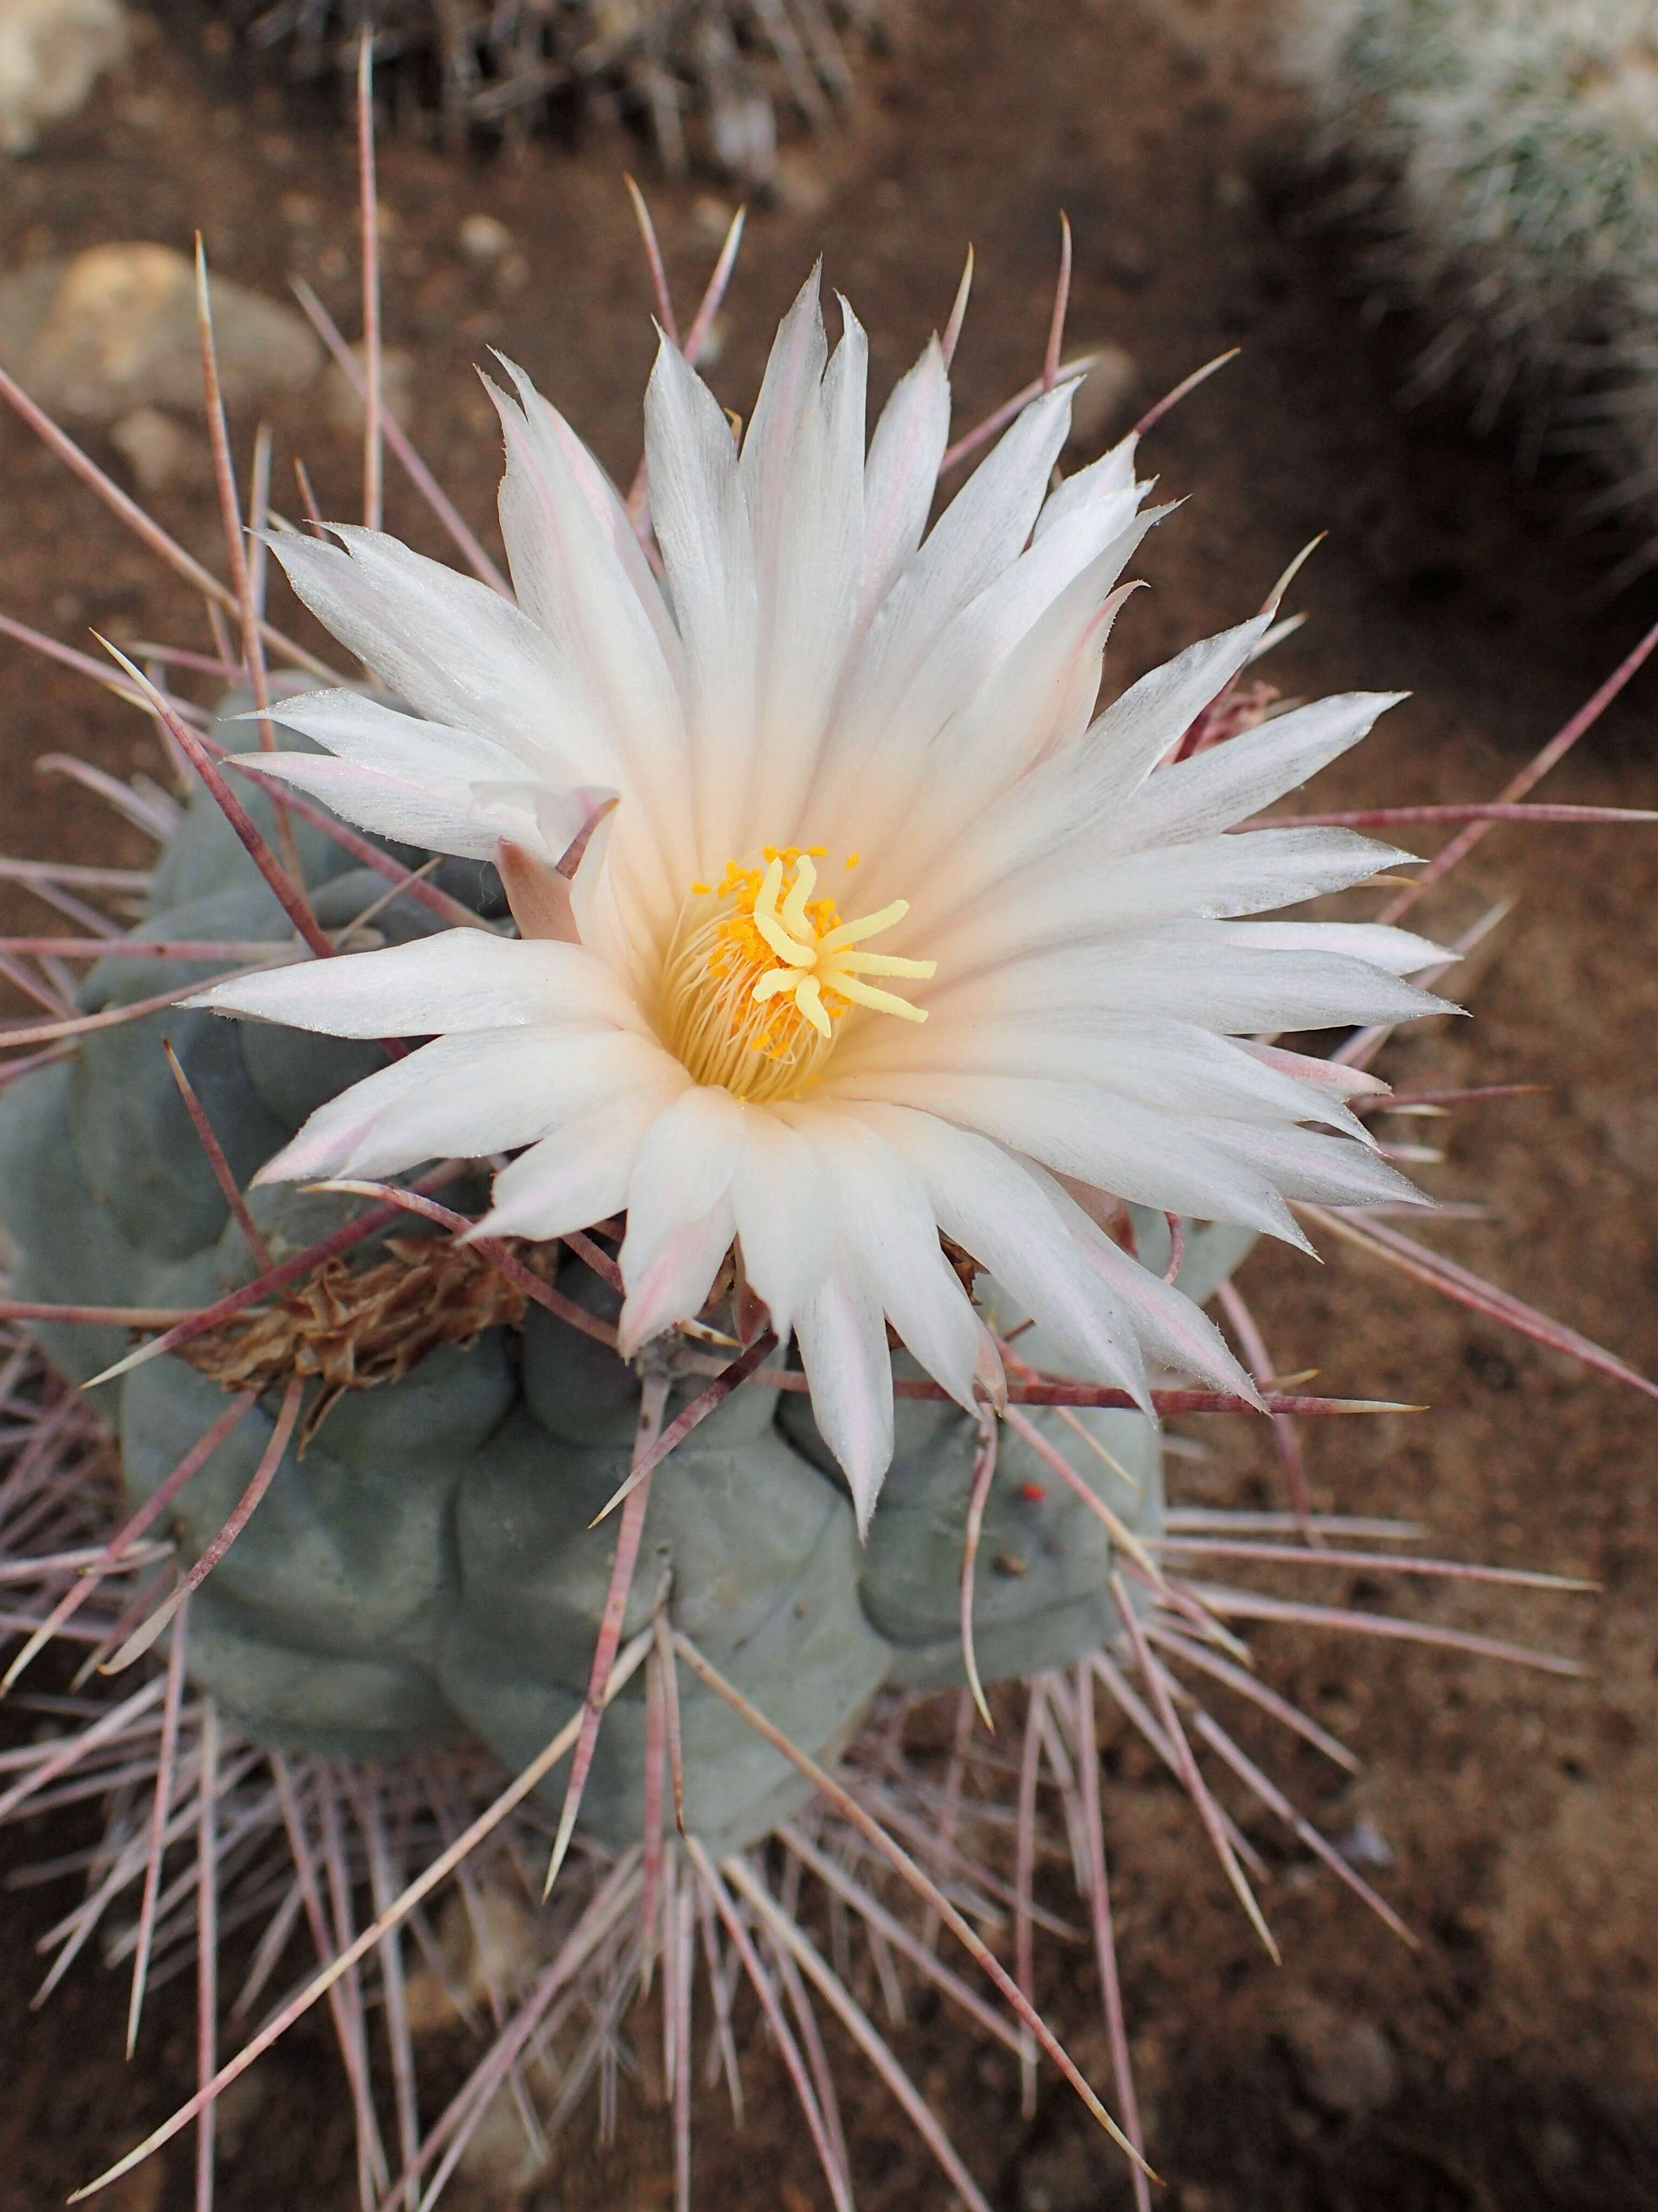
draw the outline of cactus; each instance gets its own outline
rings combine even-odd
[[[819,128],[851,87],[846,32],[866,45],[878,34],[881,0],[534,0],[509,10],[470,0],[219,0],[223,14],[253,48],[281,51],[295,80],[355,76],[361,31],[373,27],[377,65],[422,104],[434,93],[447,142],[459,147],[470,136],[514,131],[580,105],[640,116],[648,125],[666,168],[678,173],[693,156],[732,176],[763,185],[772,173],[781,115]]]
[[[1324,152],[1339,156],[1355,178],[1347,204],[1378,234],[1369,269],[1384,289],[1423,309],[1437,328],[1415,372],[1424,387],[1455,380],[1473,388],[1482,423],[1509,410],[1558,446],[1594,452],[1610,483],[1598,506],[1650,532],[1658,516],[1658,39],[1648,0],[1319,0],[1303,8],[1291,63],[1313,94]],[[1644,548],[1627,564],[1631,574],[1658,555]]]
[[[534,1304],[519,1319],[436,1347],[399,1378],[328,1403],[304,1444],[291,1444],[259,1509],[193,1602],[189,1673],[232,1722],[273,1750],[358,1759],[398,1758],[469,1736],[520,1769],[579,1708],[604,1600],[615,1525],[589,1526],[627,1474],[641,1385],[633,1369]],[[831,1758],[885,1681],[936,1689],[963,1681],[958,1585],[975,1426],[952,1405],[908,1401],[896,1460],[865,1546],[804,1395],[750,1388],[694,1430],[651,1499],[626,1633],[648,1620],[663,1574],[672,1575],[672,1617],[808,1752]],[[200,1307],[238,1286],[255,1268],[161,1050],[168,1039],[241,1182],[328,1097],[361,1076],[377,1048],[173,1007],[88,1038],[80,1054],[15,1084],[0,1107],[0,1207],[20,1253],[15,1290],[33,1300]],[[976,1657],[987,1682],[1060,1666],[1121,1635],[1109,1584],[1118,1550],[1078,1496],[1054,1486],[1029,1443],[1006,1438],[981,1540],[989,1571],[976,1604]],[[277,939],[284,917],[206,791],[200,791],[164,855],[138,935],[144,939]],[[756,1840],[808,1793],[708,1691],[688,1684],[683,1700],[688,1820],[718,1856]],[[113,1417],[131,1502],[150,1496],[225,1407],[221,1381],[173,1356],[122,1376]],[[1154,1540],[1162,1527],[1159,1454],[1153,1427],[1138,1413],[1092,1409],[1079,1414],[1107,1461],[1046,1408],[1034,1419],[1127,1530]],[[274,1389],[183,1491],[171,1522],[182,1556],[194,1560],[225,1522],[259,1462],[276,1424]],[[641,1838],[642,1686],[606,1725],[582,1807],[583,1831],[614,1850]],[[279,1186],[248,1194],[254,1222],[275,1258],[303,1249],[361,1209],[357,1200]],[[337,927],[375,903],[385,883],[301,823],[302,854],[320,923]],[[118,959],[93,969],[82,992],[88,1012],[136,1001],[191,981],[202,970],[174,959]],[[49,1322],[43,1339],[63,1371],[85,1381],[125,1348],[117,1331]],[[1206,1293],[1248,1238],[1212,1229],[1189,1238],[1184,1279]],[[579,1260],[564,1261],[559,1287],[606,1319],[620,1299]],[[395,901],[375,924],[393,942],[432,927],[423,909]],[[454,862],[450,878],[481,898],[485,871]],[[223,718],[218,740],[246,746],[252,725]],[[671,1419],[701,1386],[682,1379],[668,1401]],[[385,1260],[384,1238],[365,1241],[358,1264]],[[1023,1357],[1046,1364],[1046,1346],[1027,1330]]]
[[[8,1763],[0,1822],[104,1792],[109,1814],[47,1986],[100,1924],[133,1965],[129,2035],[137,2038],[151,1959],[198,1947],[200,2090],[93,2189],[198,2122],[197,2206],[211,2203],[216,2097],[314,2002],[330,1997],[354,2087],[365,2202],[434,2201],[507,2080],[550,2077],[556,2119],[614,2056],[627,2010],[660,1969],[678,2204],[690,2203],[692,1978],[706,1966],[735,2091],[731,2000],[739,1973],[760,2003],[837,2204],[852,2189],[815,2025],[820,2001],[873,2062],[965,2203],[987,2203],[812,1928],[823,1893],[864,1932],[890,1991],[893,1954],[1018,2054],[1030,2112],[1040,2050],[1137,2160],[1142,2157],[1107,1888],[1095,1698],[1108,1696],[1179,1778],[1256,1929],[1272,1943],[1189,1733],[1390,1927],[1397,1916],[1236,1744],[1203,1701],[1216,1680],[1345,1762],[1345,1750],[1237,1666],[1234,1618],[1399,1632],[1370,1614],[1181,1580],[1182,1548],[1318,1569],[1322,1531],[1371,1540],[1376,1524],[1309,1515],[1291,1416],[1365,1411],[1348,1400],[1241,1395],[1250,1381],[1193,1308],[1216,1294],[1263,1391],[1274,1364],[1230,1277],[1252,1234],[1117,1205],[1097,1186],[1068,1250],[1033,1266],[1042,1187],[1030,1182],[998,1262],[1041,1307],[1085,1252],[1107,1280],[1132,1271],[1149,1347],[1221,1388],[1160,1395],[1159,1411],[1271,1410],[1295,1510],[1242,1516],[1165,1506],[1160,1439],[1130,1390],[1063,1382],[1067,1355],[1038,1328],[985,1273],[972,1285],[995,1357],[953,1401],[873,1315],[882,1385],[899,1385],[892,1464],[821,1434],[789,1352],[744,1229],[697,1277],[695,1303],[636,1331],[637,1363],[617,1358],[614,1198],[582,1197],[590,1231],[498,1218],[476,1243],[452,1238],[485,1204],[481,1169],[447,1163],[443,1206],[410,1188],[365,1217],[357,1130],[321,1189],[290,1139],[325,1102],[386,1075],[382,1034],[428,1035],[430,999],[325,1031],[216,1021],[196,996],[207,967],[234,960],[237,1012],[269,1016],[289,985],[244,963],[313,952],[293,1018],[311,1022],[342,977],[421,968],[435,913],[471,960],[469,919],[519,921],[484,957],[559,964],[563,892],[517,841],[527,830],[574,889],[604,805],[567,824],[494,775],[354,832],[304,796],[350,763],[266,753],[238,800],[213,761],[250,743],[234,698],[214,724],[127,669],[179,746],[188,808],[100,783],[164,844],[133,939],[121,947],[79,893],[131,894],[135,879],[76,872],[78,939],[11,939],[18,952],[92,959],[76,1015],[16,1025],[0,1109],[0,1207],[15,1255],[0,1332],[14,1385],[0,1497],[10,1685],[48,1644],[76,1641],[118,1680],[66,1701],[70,1724]],[[1199,794],[1198,830],[1230,822],[1249,757],[1316,765],[1302,714],[1257,729],[1272,695],[1240,679],[1239,635],[1271,642],[1270,616],[1206,644],[1124,696],[1161,702],[1133,741],[1140,794]],[[487,1987],[498,2033],[429,2132],[421,2114],[403,1936],[410,1915],[452,1881],[447,1902],[479,1923],[503,1904],[524,1925],[511,1988]],[[1313,1224],[1637,1384],[1622,1364],[1390,1228],[1365,1201],[1406,1192],[1390,1170],[1295,1127],[1270,1151]],[[1040,1797],[1058,1796],[1091,1929],[1121,2131],[1031,2002]],[[1437,956],[1388,925],[1357,935],[1336,1005],[1365,1028],[1329,1066],[1255,1040],[1248,1056],[1303,1083],[1306,1112],[1386,1103],[1361,1066],[1394,1022],[1439,1003],[1353,971]],[[301,1905],[320,1969],[223,2065],[215,2050],[220,1900],[240,1922],[270,1913],[242,2008],[253,2004]],[[1133,441],[1054,494],[1030,556],[1047,587],[1093,500],[1125,498]],[[965,301],[899,392],[906,450],[945,450],[936,406]],[[363,2060],[364,1971],[396,2077],[401,2179],[386,2154]],[[907,1735],[910,1712],[953,1686],[958,1717],[948,1765]],[[487,673],[500,606],[472,595],[453,672]],[[929,1211],[920,1253],[954,1304],[973,1266]],[[999,1680],[1011,1729],[981,1772],[973,1701]],[[1006,2017],[974,1992],[929,1940],[942,1923],[992,1979]],[[844,947],[807,906],[791,989]],[[507,1894],[539,1861],[558,1820],[544,1911],[531,1922]],[[1466,825],[1441,872],[1514,806],[1428,809]],[[464,1094],[467,1160],[523,1140],[479,1133],[488,1083]],[[268,624],[281,721],[303,657]],[[1510,1644],[1418,1622],[1425,1639],[1549,1665]],[[634,531],[592,471],[597,517],[638,566]],[[436,867],[390,838],[443,831],[452,855]],[[1297,1028],[1255,991],[1233,1026]],[[778,900],[768,849],[769,947],[803,921]],[[33,1364],[37,1342],[64,1376],[104,1383],[88,1401]],[[1011,1972],[976,1930],[1011,1919]],[[422,612],[388,692],[431,643]],[[628,1184],[629,1238],[659,1200]],[[1424,815],[1385,806],[1350,819],[1383,829]],[[1294,923],[1259,941],[1294,956],[1309,940]],[[1291,1011],[1331,1019],[1327,978]],[[668,1776],[684,1784],[683,1843],[665,1805]],[[853,943],[903,917],[902,900],[867,917]],[[117,1431],[118,1471],[94,1428],[93,1401]],[[166,1672],[126,1673],[166,1633]],[[1381,1567],[1480,1571],[1366,1553]],[[1052,455],[1031,447],[1023,460],[1040,493]],[[1230,875],[1209,902],[1225,915],[1242,896]],[[926,981],[931,960],[866,969]],[[721,295],[734,234],[693,332]],[[459,732],[414,724],[426,753]],[[126,1330],[179,1329],[129,1353]],[[445,1019],[498,1012],[488,993]],[[918,535],[934,483],[907,503]],[[954,447],[971,452],[1019,402]]]

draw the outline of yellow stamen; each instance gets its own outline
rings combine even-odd
[[[936,973],[936,963],[855,950],[905,917],[908,902],[900,900],[868,916],[842,923],[833,897],[815,897],[824,848],[768,847],[757,868],[729,861],[717,890],[725,909],[698,918],[686,913],[664,977],[662,1021],[666,1041],[698,1082],[725,1086],[738,1097],[760,1101],[801,1094],[832,1048],[838,1024],[859,1006],[920,1024],[926,1011],[861,980],[865,975],[926,981]],[[693,895],[708,896],[710,887],[697,882]]]

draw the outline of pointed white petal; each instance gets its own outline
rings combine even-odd
[[[646,398],[646,446],[653,519],[685,651],[688,733],[695,762],[694,786],[699,816],[701,868],[716,871],[738,849],[732,842],[755,744],[758,595],[750,524],[730,425],[712,394],[675,348],[663,343]]]
[[[1096,1086],[1098,1090],[1171,1115],[1217,1116],[1256,1122],[1323,1121],[1368,1143],[1372,1141],[1333,1092],[1316,1090],[1246,1052],[1239,1042],[1196,1025],[1155,1018],[1076,1015],[928,1025],[920,1036],[878,1059],[885,1026],[869,1025],[865,1050],[837,1060],[833,1079],[836,1091],[880,1082],[882,1068],[971,1079],[982,1076],[1017,1077],[1037,1069],[1044,1078]]]
[[[677,1085],[666,1066],[659,1083],[641,1083],[607,1100],[604,1105],[568,1120],[553,1134],[531,1146],[495,1176],[491,1209],[477,1228],[476,1235],[519,1235],[547,1241],[609,1217],[623,1208],[639,1153],[651,1126],[688,1080],[681,1073]]]
[[[894,389],[877,423],[867,459],[865,496],[865,558],[862,600],[865,617],[872,616],[920,542],[934,496],[939,465],[948,441],[950,390],[937,337]]]
[[[1124,823],[1120,845],[1158,845],[1207,836],[1249,817],[1305,781],[1363,738],[1381,714],[1406,697],[1405,694],[1354,693],[1333,696],[1286,713],[1163,772],[1140,790]]]
[[[791,835],[810,791],[855,622],[863,533],[864,414],[867,348],[861,325],[842,301],[845,332],[824,376],[802,390],[792,442],[745,478],[753,519],[759,586],[757,725],[762,736],[753,765],[746,833],[734,849],[744,850]],[[744,458],[763,427],[757,416]]]
[[[732,1185],[734,1220],[747,1279],[769,1310],[780,1340],[788,1338],[801,1304],[823,1281],[834,1260],[834,1201],[828,1173],[816,1149],[774,1111],[749,1109],[744,1146]]]
[[[833,1189],[835,1228],[846,1267],[862,1276],[911,1355],[969,1412],[975,1408],[975,1387],[985,1374],[999,1372],[981,1324],[939,1245],[937,1221],[914,1170],[854,1117],[807,1107],[779,1109],[811,1140],[827,1168]]]
[[[1268,1177],[1285,1196],[1337,1207],[1382,1203],[1431,1206],[1435,1202],[1415,1187],[1404,1175],[1370,1149],[1321,1132],[1291,1127],[1247,1127],[1238,1122],[1193,1124],[1197,1137]]]
[[[1372,1073],[1326,1059],[1302,1054],[1246,1038],[1236,1039],[1238,1048],[1306,1084],[1344,1100],[1357,1097],[1374,1097],[1388,1093],[1392,1086]]]
[[[333,1036],[362,1038],[475,1032],[529,1025],[563,1028],[643,1027],[626,988],[602,963],[577,945],[504,939],[480,930],[456,929],[398,945],[248,975],[216,987],[191,1002],[225,1013],[244,1014]]]
[[[645,611],[669,670],[677,672],[681,665],[680,641],[661,588],[650,568],[635,527],[611,480],[564,417],[537,392],[525,374],[504,356],[496,355],[514,386],[531,434],[539,448],[555,446],[561,451],[576,484],[602,526],[623,570]]]
[[[916,934],[947,933],[952,966],[963,972],[1054,945],[1081,943],[1121,928],[1139,929],[1164,920],[1231,918],[1277,908],[1358,884],[1409,855],[1350,831],[1267,828],[1118,856],[1102,866],[1093,846],[1086,842],[972,890],[953,913],[941,914],[932,905],[932,885],[917,902]]]
[[[270,720],[313,740],[337,759],[406,776],[429,777],[446,782],[465,782],[475,777],[522,778],[524,763],[514,750],[485,734],[401,713],[359,690],[332,688],[272,702]],[[269,765],[269,756],[249,755],[248,764],[263,769]],[[252,709],[242,720],[256,719]]]
[[[625,780],[630,834],[638,834],[633,817],[641,816],[651,833],[657,862],[645,878],[660,884],[660,899],[674,907],[695,863],[689,836],[689,780],[679,691],[649,617],[607,532],[579,485],[562,445],[552,437],[538,438],[524,412],[490,385],[505,439],[507,465],[499,495],[501,526],[519,599],[578,677]]]
[[[1017,557],[1041,504],[1048,473],[1064,442],[1069,421],[1070,389],[1065,386],[1028,406],[955,498],[894,584],[875,618],[837,714],[823,799],[825,822],[838,820],[868,769],[888,757],[903,727],[904,699],[931,652],[954,619]],[[911,743],[925,743],[934,728],[923,715]]]
[[[1258,1389],[1234,1357],[1217,1327],[1195,1303],[1128,1255],[1045,1176],[1042,1182],[1077,1245],[1104,1283],[1117,1295],[1131,1320],[1138,1340],[1155,1364],[1259,1403]]]
[[[525,765],[554,783],[614,780],[614,769],[604,733],[568,665],[531,618],[489,587],[415,553],[385,534],[342,524],[332,531],[346,550],[290,531],[273,537],[270,546],[300,597],[327,629],[361,659],[385,688],[425,718],[488,735],[513,750]]]
[[[827,344],[820,303],[821,260],[813,269],[779,327],[743,444],[739,469],[753,523],[757,557],[762,572],[775,552],[778,520],[786,498],[794,448],[803,416],[816,398],[827,362]]]
[[[656,1074],[665,1056],[645,1039],[616,1031],[561,1033],[539,1028],[440,1038],[410,1058],[425,1060],[434,1079],[385,1106],[343,1163],[348,1173],[380,1175],[442,1157],[479,1158],[535,1143],[599,1097],[622,1092]]]
[[[1125,805],[1169,749],[1245,665],[1270,618],[1261,615],[1226,632],[1194,644],[1169,662],[1151,670],[1107,708],[1090,729],[1078,766],[1075,803],[1084,809],[1090,823]]]
[[[1083,1085],[1035,1077],[957,1076],[895,1072],[880,1078],[878,1096],[894,1103],[909,1105],[987,1136],[1008,1150],[1028,1155],[1051,1170],[1108,1190],[1142,1205],[1208,1219],[1236,1221],[1309,1249],[1272,1185],[1197,1132],[1195,1125]]]
[[[811,1390],[812,1409],[818,1426],[847,1478],[860,1532],[865,1533],[894,1449],[894,1415],[890,1358],[881,1304],[859,1273],[847,1264],[837,1268],[805,1303],[796,1322],[797,1340]]]
[[[416,772],[405,775],[319,754],[260,754],[255,757],[258,770],[312,794],[349,823],[392,841],[465,858],[491,860],[503,837],[550,863],[556,862],[595,809],[611,794],[601,787],[563,785],[542,787],[524,780],[522,768],[506,757],[518,774],[517,781],[466,781]]]
[[[602,1101],[662,1080],[673,1065],[659,1048],[641,1038],[614,1031],[573,1033],[531,1029],[440,1037],[325,1103],[254,1180],[264,1184],[343,1172],[390,1173],[438,1156],[475,1158],[535,1142]]]
[[[1067,477],[1047,499],[1035,527],[1034,536],[1038,542],[1083,514],[1131,491],[1144,495],[1151,487],[1138,484],[1134,475],[1139,437],[1132,433],[1092,463]]]
[[[934,1023],[957,1012],[981,1018],[1072,1009],[1165,1017],[1234,1034],[1402,1021],[1453,1010],[1448,1002],[1336,950],[1291,950],[1254,941],[1248,934],[1273,924],[1173,923],[1103,940],[1099,945],[1060,948],[1001,966],[994,973],[958,976],[946,969],[925,994]],[[1323,925],[1338,933],[1348,925]]]
[[[1086,849],[1095,860],[1152,842],[1125,827],[1134,817],[1132,801],[1159,763],[1242,665],[1266,623],[1259,617],[1221,635],[1202,641],[1139,679],[1098,717],[1078,744],[1041,764],[956,838],[928,888],[942,908],[951,908],[970,897],[975,887]]]
[[[672,1322],[693,1316],[706,1299],[712,1279],[736,1231],[731,1188],[744,1150],[746,1130],[745,1109],[722,1089],[689,1087],[652,1124],[628,1187],[628,1232],[619,1257],[627,1295],[619,1327],[624,1356]]]
[[[1120,1301],[1084,1260],[1053,1194],[997,1144],[929,1115],[889,1106],[863,1106],[852,1110],[906,1158],[920,1176],[939,1225],[999,1281],[1052,1334],[1068,1362],[1083,1376],[1128,1389],[1145,1403],[1146,1376],[1134,1334]]]
[[[1402,976],[1418,973],[1459,958],[1455,951],[1402,930],[1377,924],[1351,923],[1304,923],[1252,921],[1225,940],[1278,952],[1335,953],[1363,961],[1390,975]]]

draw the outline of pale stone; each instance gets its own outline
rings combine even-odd
[[[457,228],[457,241],[465,258],[476,264],[484,265],[501,258],[513,247],[513,235],[507,225],[488,213],[476,212],[464,218]]]
[[[1360,2014],[1349,2012],[1314,1996],[1298,1993],[1287,1997],[1283,2006],[1282,2027],[1300,2087],[1309,2101],[1326,2111],[1344,2118],[1358,2118],[1380,2111],[1393,2102],[1400,2089],[1399,2067],[1391,2045],[1380,2026]]]
[[[37,144],[39,125],[74,113],[83,103],[100,72],[125,57],[129,43],[128,25],[118,0],[0,0],[0,149],[11,154],[27,153]]]
[[[504,2087],[496,2093],[459,2157],[456,2177],[459,2186],[456,2212],[517,2212],[529,2191],[548,2173],[551,2160],[545,2147],[531,2142],[518,2106],[509,2090]]]
[[[405,428],[410,423],[414,410],[415,362],[412,356],[399,349],[383,349],[380,362],[381,404],[384,411]],[[348,434],[361,430],[364,420],[364,405],[356,388],[338,363],[331,362],[324,375],[322,392],[325,413],[334,428]],[[365,353],[360,343],[349,349],[359,374],[364,372]]]
[[[159,244],[143,241],[95,246],[69,259],[39,263],[0,281],[0,365],[54,414],[111,423],[142,408],[201,409],[202,379],[194,271],[185,257]],[[232,410],[304,389],[314,380],[320,362],[320,346],[298,313],[228,279],[214,279],[211,295],[217,359],[226,403]]]
[[[149,494],[161,491],[186,469],[193,452],[191,437],[174,418],[147,404],[119,418],[110,432],[111,442],[127,461],[140,489]]]
[[[1139,378],[1135,358],[1119,344],[1105,342],[1077,349],[1078,353],[1095,353],[1098,357],[1072,398],[1071,441],[1089,447],[1103,445],[1118,426],[1127,427],[1123,418]]]

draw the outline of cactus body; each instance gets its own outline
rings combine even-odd
[[[1514,398],[1558,442],[1597,450],[1612,482],[1606,501],[1650,529],[1658,515],[1658,39],[1648,0],[1321,0],[1305,6],[1291,59],[1315,96],[1325,147],[1349,166],[1382,239],[1373,266],[1384,283],[1424,307],[1439,329],[1419,368],[1423,381],[1473,378],[1487,418]]]
[[[878,37],[882,0],[526,0],[507,11],[477,0],[285,0],[273,9],[259,0],[221,0],[222,11],[252,46],[280,52],[292,78],[355,80],[360,33],[373,27],[378,69],[398,76],[398,102],[438,106],[447,141],[458,148],[471,134],[512,133],[584,107],[601,114],[622,112],[647,121],[666,167],[679,173],[692,153],[723,172],[764,184],[772,173],[781,115],[819,126],[852,82],[848,50]]]
[[[576,1712],[586,1683],[617,1524],[590,1525],[629,1471],[640,1380],[605,1348],[534,1304],[519,1327],[489,1326],[468,1346],[444,1344],[396,1382],[339,1396],[302,1449],[291,1447],[257,1511],[191,1604],[187,1667],[234,1720],[270,1747],[378,1760],[469,1736],[520,1767]],[[655,1477],[624,1635],[646,1624],[666,1580],[673,1617],[744,1693],[814,1757],[833,1758],[884,1682],[937,1688],[964,1680],[959,1620],[963,1539],[977,1431],[952,1405],[900,1400],[897,1454],[865,1543],[805,1395],[748,1385],[694,1431]],[[13,1085],[0,1109],[0,1206],[18,1249],[17,1294],[52,1302],[197,1308],[250,1279],[254,1264],[190,1124],[160,1046],[170,1038],[242,1182],[320,1102],[368,1071],[379,1048],[174,1009],[86,1038],[78,1054]],[[975,1653],[985,1680],[1032,1674],[1096,1648],[1121,1632],[1110,1586],[1118,1556],[1102,1522],[1023,1439],[1004,1431],[975,1576]],[[798,1775],[709,1692],[688,1680],[682,1691],[689,1823],[723,1852],[763,1835],[803,1794]],[[159,866],[143,936],[284,939],[288,925],[206,793],[199,794]],[[136,1368],[107,1390],[131,1494],[149,1496],[226,1406],[221,1382],[172,1356]],[[1035,1413],[1045,1435],[1127,1528],[1155,1536],[1162,1513],[1159,1448],[1153,1427],[1134,1413],[1084,1412],[1098,1452],[1051,1412]],[[581,1814],[585,1830],[613,1846],[637,1839],[642,1815],[644,1696],[635,1683],[608,1715]],[[268,1393],[179,1495],[171,1524],[182,1556],[197,1558],[246,1488],[272,1431],[276,1392]],[[251,1191],[249,1206],[276,1259],[304,1249],[361,1209],[358,1200],[280,1187]],[[385,891],[384,880],[297,824],[316,913],[325,926],[344,925]],[[116,960],[92,971],[82,993],[88,1009],[146,997],[191,978],[178,961]],[[69,1376],[84,1380],[127,1348],[121,1331],[47,1323],[47,1351]],[[1217,1228],[1192,1234],[1182,1280],[1204,1297],[1237,1261],[1248,1236]],[[601,1315],[614,1312],[614,1293],[568,1258],[559,1287]],[[405,898],[377,917],[388,938],[434,926]],[[480,896],[485,871],[454,862],[448,881]],[[1165,1226],[1150,1217],[1139,1224],[1152,1260]],[[1037,1334],[1024,1334],[1021,1357],[1049,1364]],[[245,745],[250,726],[224,719],[220,738]],[[676,1383],[669,1419],[702,1384]]]

